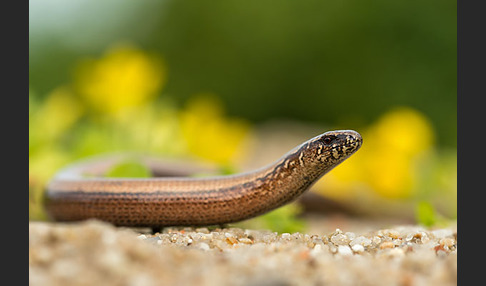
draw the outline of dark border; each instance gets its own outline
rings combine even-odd
[[[484,55],[486,50],[484,35],[485,19],[484,15],[483,2],[475,2],[474,6],[465,1],[457,2],[458,10],[457,14],[458,40],[457,66],[458,82],[457,98],[458,106],[458,131],[457,135],[458,149],[458,245],[458,284],[469,285],[476,284],[483,279],[478,276],[484,273],[482,259],[484,254],[483,245],[484,236],[485,204],[483,193],[486,193],[484,158],[484,136],[486,132],[485,105],[482,101],[486,94],[485,88],[486,76],[486,63]]]
[[[8,271],[4,271],[4,281],[16,281],[12,284],[21,285],[28,285],[29,272],[28,267],[28,187],[29,178],[28,173],[28,97],[29,91],[28,72],[28,50],[28,19],[28,1],[13,1],[3,7],[0,26],[2,38],[1,50],[2,63],[1,67],[2,87],[1,119],[2,127],[0,135],[2,146],[2,176],[1,180],[2,202],[0,217],[3,223],[2,232],[3,259],[6,263]]]

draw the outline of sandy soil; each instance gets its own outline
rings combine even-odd
[[[68,224],[41,222],[29,222],[29,273],[30,285],[457,285],[457,225],[437,229],[428,229],[413,225],[393,225],[386,228],[378,228],[384,225],[363,221],[338,220],[322,222],[315,218],[311,221],[309,233],[276,233],[267,231],[232,228],[215,229],[201,228],[167,228],[158,233],[153,234],[147,229],[116,228],[109,224],[97,221]],[[346,228],[329,230],[329,226],[340,225]]]

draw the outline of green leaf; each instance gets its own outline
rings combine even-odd
[[[237,224],[236,223],[236,227],[259,229],[266,229],[280,233],[287,233],[304,232],[306,228],[306,224],[304,220],[297,216],[303,211],[300,205],[296,203],[293,203],[279,208],[263,215]]]
[[[148,178],[152,176],[150,169],[144,165],[138,162],[134,161],[125,161],[114,166],[104,175],[107,177],[119,177],[142,178]]]
[[[434,208],[430,203],[425,201],[422,201],[417,204],[416,209],[416,220],[421,224],[429,227],[437,223],[438,219],[437,214]]]

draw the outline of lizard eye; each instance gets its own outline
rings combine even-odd
[[[335,136],[329,135],[327,136],[325,136],[322,140],[323,143],[327,145],[328,145],[333,142],[333,141],[335,138]]]

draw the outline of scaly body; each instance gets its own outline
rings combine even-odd
[[[321,177],[358,150],[362,143],[361,137],[356,131],[346,130],[327,132],[311,139],[292,150],[275,163],[263,168],[247,173],[225,176],[202,178],[151,178],[147,179],[86,178],[82,174],[96,166],[100,166],[100,162],[81,163],[60,171],[49,184],[46,191],[46,210],[53,219],[60,221],[74,221],[95,218],[110,222],[116,225],[131,226],[146,226],[155,227],[177,225],[177,226],[188,225],[192,226],[221,224],[235,222],[254,217],[279,207],[295,199]]]

